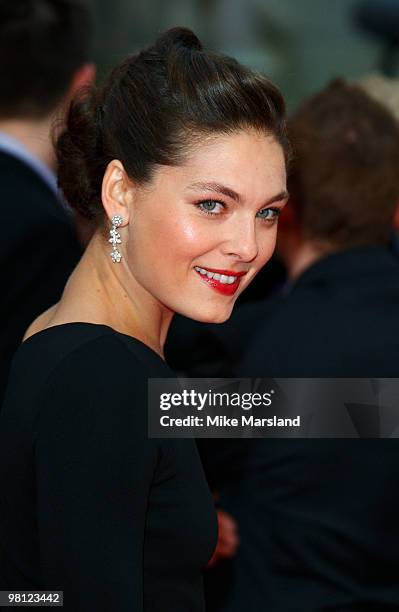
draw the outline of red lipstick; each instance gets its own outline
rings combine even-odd
[[[224,295],[230,296],[234,294],[238,288],[240,283],[240,278],[247,273],[244,271],[240,272],[236,272],[229,270],[218,269],[208,268],[202,268],[198,266],[195,269],[199,277],[213,289]],[[209,278],[207,275],[200,272],[199,269],[205,270],[212,273],[227,276],[234,276],[235,278],[234,282],[230,283],[223,283],[219,280],[214,278]]]

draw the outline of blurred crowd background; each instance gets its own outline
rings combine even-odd
[[[294,108],[303,98],[323,87],[328,81],[337,76],[355,79],[371,72],[381,71],[397,74],[396,47],[399,43],[399,32],[396,36],[392,13],[399,12],[399,3],[394,0],[259,0],[134,0],[92,0],[93,7],[97,23],[95,57],[101,73],[108,66],[114,64],[127,53],[135,51],[150,43],[160,31],[180,24],[193,29],[207,46],[232,55],[253,68],[263,72],[279,85],[285,95],[289,110]]]

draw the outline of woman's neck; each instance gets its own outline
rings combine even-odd
[[[94,235],[78,265],[68,281],[61,299],[46,326],[51,326],[69,322],[84,322],[108,325],[117,331],[134,337],[148,346],[163,358],[163,348],[172,318],[174,313],[162,305],[137,282],[124,259],[119,263],[113,263],[108,254],[107,242],[99,230]]]

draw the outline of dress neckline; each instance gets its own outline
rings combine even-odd
[[[134,337],[116,330],[110,326],[105,324],[85,322],[68,322],[47,327],[29,336],[26,340],[22,342],[20,346],[24,346],[31,343],[34,338],[40,337],[44,335],[52,330],[58,330],[65,327],[72,326],[84,326],[97,327],[102,328],[108,330],[117,335],[127,339],[135,344],[137,344],[143,347],[153,355],[157,357],[166,366],[166,361],[155,351],[143,342],[140,340]]]

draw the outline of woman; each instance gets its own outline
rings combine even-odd
[[[222,322],[229,317],[236,299],[271,255],[275,246],[277,217],[286,200],[284,102],[273,84],[228,58],[203,51],[194,33],[178,27],[160,36],[154,46],[128,59],[112,72],[105,86],[72,104],[66,130],[57,142],[61,185],[70,203],[86,216],[97,220],[98,229],[67,284],[61,301],[34,322],[15,358],[1,420],[0,459],[2,589],[63,589],[65,609],[73,611],[186,612],[203,610],[201,570],[211,555],[216,539],[214,510],[193,441],[147,439],[146,394],[147,378],[171,375],[163,361],[163,345],[174,311],[199,321]]]

